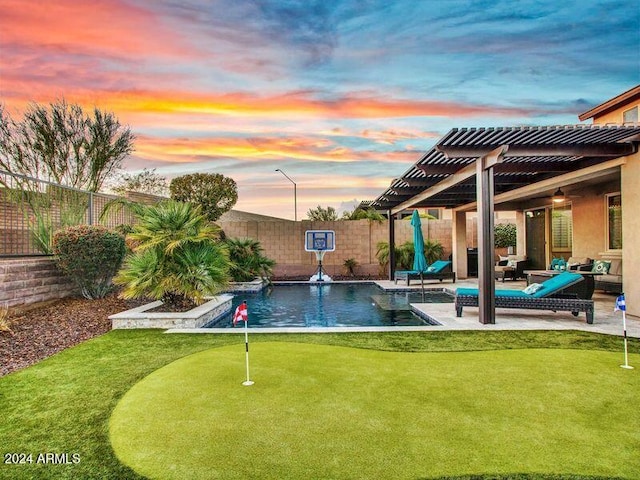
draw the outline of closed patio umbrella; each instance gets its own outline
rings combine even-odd
[[[411,219],[411,224],[413,227],[414,259],[413,266],[413,270],[419,272],[420,276],[423,296],[424,294],[423,272],[427,269],[427,262],[424,253],[424,241],[421,226],[421,221],[418,210],[414,210]]]

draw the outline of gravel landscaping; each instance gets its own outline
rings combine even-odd
[[[82,298],[69,298],[13,315],[10,318],[12,333],[0,331],[0,377],[7,374],[34,364],[65,349],[97,336],[101,335],[111,330],[111,323],[108,316],[144,303],[120,299],[113,293],[103,299],[89,300]]]

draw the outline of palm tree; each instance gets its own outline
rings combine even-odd
[[[433,241],[428,238],[425,242],[424,249],[425,257],[428,264],[432,264],[441,258],[445,250],[438,240]]]
[[[228,283],[229,260],[227,250],[219,241],[218,227],[210,223],[202,213],[199,206],[170,200],[153,206],[139,205],[134,212],[139,222],[129,236],[136,244],[133,254],[128,257],[114,282],[124,286],[121,296],[125,298],[135,298],[148,297],[161,300],[173,306],[185,306],[201,303],[205,296],[217,293]]]
[[[399,269],[412,269],[414,250],[413,242],[408,241],[403,244],[395,247],[394,253],[395,251],[396,267]],[[385,272],[388,266],[389,260],[389,242],[378,242],[376,256],[379,260],[381,274]]]
[[[228,238],[225,242],[229,252],[230,260],[230,272],[234,281],[240,282],[251,281],[256,277],[267,278],[272,275],[275,262],[263,255],[263,249],[258,241],[251,239]]]

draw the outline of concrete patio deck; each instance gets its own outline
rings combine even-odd
[[[465,307],[461,318],[456,317],[454,304],[419,303],[411,304],[414,308],[441,324],[428,328],[436,330],[578,330],[623,336],[622,311],[614,312],[615,295],[596,291],[593,296],[595,303],[594,324],[587,324],[584,312],[577,317],[567,312],[557,312],[537,310],[509,309],[496,309],[496,323],[485,325],[478,322],[478,307]],[[477,279],[469,279],[454,282],[425,282],[425,289],[445,290],[453,294],[457,287],[477,287]],[[415,291],[420,291],[421,287],[419,282],[413,281],[409,287],[403,284],[396,285],[393,281],[377,281],[376,284],[388,291],[405,291],[409,288]],[[640,318],[627,315],[627,336],[640,338]],[[496,289],[523,289],[527,283],[523,281],[496,282]]]

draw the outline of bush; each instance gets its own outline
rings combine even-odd
[[[233,239],[231,238],[224,241],[228,249],[231,263],[230,268],[231,275],[234,281],[239,282],[245,282],[250,281],[257,277],[267,278],[271,276],[273,267],[276,263],[263,255],[263,250],[259,242],[251,239]]]
[[[162,301],[173,308],[188,308],[203,301],[205,296],[217,294],[228,282],[229,259],[226,249],[218,240],[219,232],[218,228],[211,224],[201,212],[201,208],[192,204],[173,201],[169,201],[154,205],[137,207],[135,213],[139,222],[129,236],[137,245],[133,254],[127,257],[125,264],[114,281],[124,287],[121,296],[128,299],[135,298],[151,298]]]
[[[122,263],[125,253],[125,239],[117,233],[109,231],[106,227],[97,225],[79,225],[66,228],[56,233],[53,238],[53,250],[58,268],[71,278],[80,289],[83,296],[89,299],[102,298],[112,289],[112,280]]]
[[[186,202],[198,205],[202,208],[202,213],[211,221],[216,221],[221,215],[230,210],[235,204],[238,198],[237,187],[236,182],[232,179],[219,174],[214,174],[196,173],[174,178],[170,183],[170,194],[172,199],[179,202]]]
[[[494,246],[500,248],[508,247],[516,245],[516,225],[509,223],[507,224],[499,224],[495,225],[494,230]]]
[[[349,258],[344,261],[343,266],[345,267],[346,273],[352,277],[356,276],[355,275],[355,270],[358,265],[358,262],[353,258]]]

